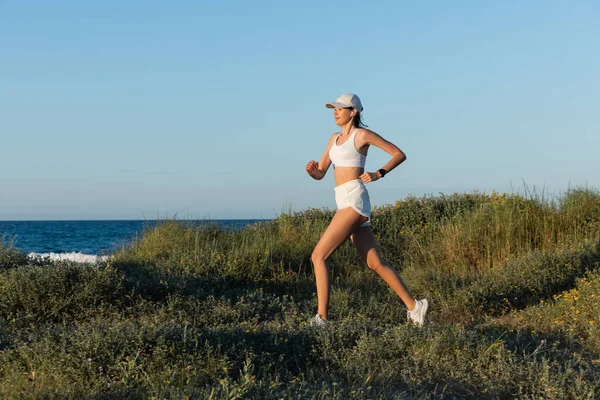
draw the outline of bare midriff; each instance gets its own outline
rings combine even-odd
[[[360,175],[364,174],[364,168],[356,167],[335,167],[334,171],[334,175],[336,186],[339,186],[349,181],[359,179]]]

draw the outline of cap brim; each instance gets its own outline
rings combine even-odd
[[[353,107],[339,102],[329,102],[331,103],[326,103],[326,107],[331,109],[336,108],[346,108]]]

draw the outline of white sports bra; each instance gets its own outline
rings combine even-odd
[[[365,166],[366,156],[356,150],[354,142],[355,142],[355,136],[358,129],[355,129],[354,131],[345,143],[339,146],[337,145],[337,141],[341,134],[336,137],[329,152],[329,156],[334,166],[345,167],[355,167],[364,168]]]

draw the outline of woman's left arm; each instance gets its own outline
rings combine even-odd
[[[392,157],[381,169],[385,170],[384,175],[391,171],[407,159],[405,153],[394,144],[388,141],[376,133],[368,129],[363,129],[357,132],[357,145],[361,147],[365,145],[371,145],[379,148],[391,155]],[[377,172],[365,172],[360,177],[364,183],[375,181],[383,177],[379,169]]]

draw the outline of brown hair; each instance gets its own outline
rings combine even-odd
[[[369,126],[365,124],[364,124],[361,117],[361,113],[358,111],[357,111],[353,118],[352,122],[354,127],[359,128],[366,128]]]

